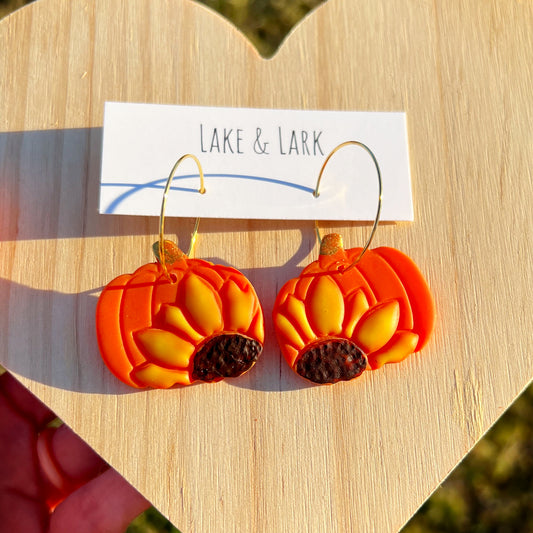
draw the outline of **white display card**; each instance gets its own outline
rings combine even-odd
[[[164,188],[173,164],[185,153],[195,154],[204,170],[206,194],[199,194],[199,175],[195,162],[189,158],[180,165],[173,180],[166,207],[166,216],[263,219],[374,220],[378,201],[378,180],[376,168],[369,154],[360,146],[347,146],[334,154],[324,171],[318,198],[313,195],[320,169],[329,153],[340,143],[350,140],[360,141],[372,150],[381,169],[383,192],[381,220],[410,221],[413,217],[405,114],[400,112],[313,111],[207,107],[120,103],[105,103],[100,201],[100,213],[159,216]]]

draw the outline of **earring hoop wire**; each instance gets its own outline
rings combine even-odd
[[[376,168],[379,188],[377,209],[376,214],[371,232],[362,250],[359,255],[352,264],[347,267],[344,271],[348,270],[357,264],[362,258],[368,249],[376,232],[380,218],[382,203],[382,182],[381,171],[377,160],[372,150],[362,142],[350,140],[340,144],[333,149],[326,158],[320,170],[316,186],[313,194],[316,199],[320,196],[319,188],[323,173],[329,161],[334,154],[341,149],[349,145],[354,145],[363,148],[371,157]],[[318,223],[315,219],[315,229],[319,244],[322,242],[318,225]]]
[[[197,157],[192,154],[185,154],[177,160],[172,169],[167,180],[163,195],[163,196],[159,221],[159,241],[158,246],[159,256],[159,260],[165,274],[168,278],[168,271],[165,258],[164,247],[164,226],[166,205],[171,184],[176,171],[179,166],[185,159],[190,158],[194,160],[199,170],[200,182],[200,187],[198,191],[200,194],[204,194],[206,190],[204,183],[204,175],[202,167]],[[200,218],[196,218],[194,228],[192,232],[188,251],[186,252],[187,257],[191,255],[196,242],[198,229]]]

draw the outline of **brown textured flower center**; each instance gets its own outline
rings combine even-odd
[[[217,380],[223,378],[239,376],[249,370],[256,362],[263,348],[261,344],[255,340],[240,334],[222,334],[208,340],[199,350],[194,358],[192,378],[195,380],[200,380],[208,382]]]
[[[297,361],[295,368],[296,372],[305,378],[318,384],[331,383],[350,380],[358,376],[366,369],[367,363],[367,359],[364,353],[352,342],[346,339],[330,339],[313,344]]]

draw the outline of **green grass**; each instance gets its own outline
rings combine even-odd
[[[172,525],[165,517],[158,512],[155,508],[152,507],[143,513],[133,521],[127,529],[126,533],[179,533],[179,530]]]
[[[0,0],[0,19],[5,17],[13,11],[23,6],[28,3],[28,0]]]
[[[403,529],[401,533],[520,533],[533,532],[533,387],[529,386],[473,449]]]

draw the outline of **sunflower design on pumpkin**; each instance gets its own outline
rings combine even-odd
[[[287,282],[278,294],[273,311],[274,325],[283,356],[293,370],[303,377],[315,383],[332,383],[354,379],[368,368],[377,369],[388,363],[400,362],[410,355],[422,349],[430,337],[435,322],[435,308],[433,299],[426,282],[414,262],[407,256],[394,248],[382,247],[366,251],[357,263],[362,248],[344,250],[341,235],[331,234],[323,238],[318,259],[306,267],[298,277]]]
[[[170,262],[167,255],[167,273],[159,263],[150,263],[142,266],[133,273],[118,276],[104,288],[97,305],[96,318],[97,339],[103,360],[114,375],[132,387],[170,388],[175,385],[188,385],[196,381],[215,382],[226,378],[239,376],[248,371],[256,362],[263,348],[264,336],[263,313],[258,297],[252,285],[241,272],[231,267],[219,265],[200,259],[190,259],[180,250]]]

